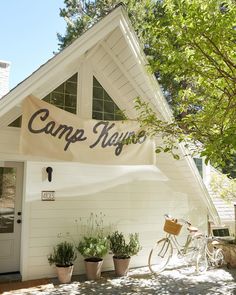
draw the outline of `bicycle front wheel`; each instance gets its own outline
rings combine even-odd
[[[170,240],[168,238],[164,238],[160,240],[156,243],[156,244],[151,251],[149,255],[148,261],[148,265],[151,272],[155,274],[158,274],[164,270],[168,264],[168,263],[170,259],[173,254],[173,247]]]

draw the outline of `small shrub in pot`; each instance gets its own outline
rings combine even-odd
[[[48,256],[48,261],[50,265],[55,264],[55,265],[57,269],[58,278],[61,283],[69,283],[71,280],[71,278],[73,270],[73,263],[77,257],[76,252],[76,250],[73,244],[69,242],[65,241],[58,244],[53,248],[53,252]]]
[[[129,235],[129,241],[126,241],[125,237],[123,233],[118,231],[116,231],[109,235],[108,238],[110,245],[110,249],[113,254],[116,258],[129,258],[134,255],[138,254],[138,253],[141,249],[138,233],[130,234]]]
[[[87,220],[85,224],[82,224],[81,230],[82,234],[82,238],[79,242],[76,248],[80,254],[84,257],[85,267],[88,280],[95,280],[100,278],[101,274],[101,270],[103,262],[103,257],[108,253],[109,249],[109,244],[103,223],[103,219],[104,215],[101,212],[98,214],[91,213]]]
[[[141,249],[138,233],[129,234],[129,238],[127,242],[124,235],[122,232],[116,231],[114,232],[108,236],[108,238],[110,245],[110,249],[113,254],[113,258],[115,269],[115,271],[118,276],[122,276],[127,274],[130,260],[131,256],[133,256],[137,254]]]

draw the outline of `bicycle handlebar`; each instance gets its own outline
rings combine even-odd
[[[172,217],[168,214],[164,214],[164,217],[167,219],[175,220],[177,222],[183,223],[189,226],[191,226],[191,223],[186,220],[181,218],[182,219],[177,219]]]

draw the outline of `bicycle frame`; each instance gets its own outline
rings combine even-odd
[[[191,248],[191,250],[195,250],[195,247],[191,246],[191,241],[192,243],[193,238],[190,234],[188,235],[184,244],[185,245],[180,245],[179,241],[177,240],[176,236],[175,236],[171,234],[167,234],[167,238],[171,241],[173,248],[175,248],[177,250],[177,254],[182,256],[186,255],[189,251]]]
[[[211,237],[205,237],[204,244],[204,251],[205,251],[208,262],[213,266],[219,266],[223,264],[224,262],[224,255],[222,249],[218,248],[218,249],[212,245],[212,249],[209,248],[209,246],[208,242],[212,241],[215,239]],[[215,240],[217,240],[216,238]]]
[[[195,264],[196,270],[198,272],[204,272],[208,267],[210,261],[211,265],[218,266],[222,265],[224,259],[222,250],[213,248],[213,250],[208,248],[208,244],[209,238],[200,232],[194,227],[190,223],[183,219],[178,220],[187,225],[189,233],[186,238],[183,244],[181,245],[176,236],[175,231],[168,227],[164,228],[166,235],[163,239],[158,240],[150,252],[148,259],[148,266],[152,273],[157,274],[164,270],[166,268],[174,254],[179,258],[186,258],[186,262],[189,264],[190,262]],[[166,219],[170,216],[165,215]],[[177,251],[174,253],[173,250]]]
[[[164,243],[158,254],[160,257],[164,257],[166,254],[169,246],[171,242],[171,238],[169,238],[165,241],[167,242],[167,246],[166,243]]]

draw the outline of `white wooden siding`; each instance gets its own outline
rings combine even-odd
[[[113,85],[107,89],[103,83],[103,87],[109,92],[112,86],[115,89],[116,95],[111,95],[113,99],[120,107],[121,104],[121,109],[123,109],[124,102],[130,102],[133,104],[126,107],[126,111],[134,108],[133,100],[140,95],[124,74],[124,71],[128,73],[134,66],[135,60],[130,57],[129,58],[130,63],[128,63],[128,69],[125,65],[118,67],[111,55],[101,46],[100,46],[98,51],[94,52],[91,57],[93,66],[96,70],[96,72],[103,76],[107,82],[106,84]],[[112,47],[114,48],[120,44],[125,44],[123,39],[119,39],[119,41]],[[126,52],[128,48],[126,44],[125,50],[126,48]],[[123,52],[124,47],[119,53]]]
[[[171,159],[168,155],[162,154],[157,157],[157,164],[171,180],[164,182],[159,182],[139,180],[139,181],[132,180],[128,183],[121,184],[102,190],[84,195],[73,193],[75,187],[82,184],[89,178],[95,178],[97,173],[106,175],[107,171],[99,168],[93,169],[89,166],[74,163],[40,162],[26,162],[25,192],[22,221],[22,256],[23,266],[21,271],[24,280],[55,275],[55,268],[48,266],[47,255],[58,241],[57,234],[70,232],[75,240],[77,236],[75,219],[88,216],[92,212],[103,212],[106,216],[107,223],[112,223],[125,233],[136,232],[140,233],[140,238],[143,249],[138,256],[133,258],[130,266],[139,266],[147,264],[148,253],[155,240],[163,235],[162,229],[164,220],[162,215],[169,213],[178,218],[183,217],[206,230],[206,222],[207,210],[200,197],[198,187],[190,174],[185,173],[189,168],[184,162]],[[19,153],[19,130],[8,128],[1,131],[0,160],[11,159],[20,161],[27,158]],[[56,190],[56,202],[44,202],[40,201],[42,190]],[[75,273],[84,273],[83,259],[79,256],[76,263]],[[48,165],[53,167],[53,180],[50,184],[46,178],[45,169]],[[103,270],[113,269],[111,256],[106,256]]]
[[[146,265],[148,254],[155,240],[163,235],[162,229],[164,220],[163,215],[167,212],[178,218],[183,217],[206,229],[206,220],[207,210],[200,197],[198,186],[189,172],[189,167],[182,163],[178,164],[172,159],[165,155],[157,155],[157,164],[169,178],[168,182],[141,180],[131,180],[127,183],[112,185],[101,190],[90,192],[84,195],[74,192],[76,186],[81,185],[88,179],[96,177],[96,173],[106,175],[106,170],[101,167],[99,171],[88,166],[71,163],[45,162],[35,162],[35,157],[27,157],[19,154],[19,130],[14,128],[7,128],[0,131],[0,160],[26,160],[25,190],[23,211],[22,238],[22,275],[24,280],[55,275],[55,270],[47,264],[47,256],[53,247],[59,240],[57,236],[60,232],[65,235],[69,232],[75,240],[79,237],[76,230],[75,219],[88,217],[91,212],[103,212],[106,216],[107,223],[114,223],[118,229],[126,233],[133,232],[139,232],[143,249],[138,256],[132,259],[131,266],[137,266]],[[103,46],[99,46],[90,58],[90,62],[103,79],[103,86],[115,100],[122,99],[118,105],[125,106],[125,101],[130,101],[139,95],[135,86],[139,86],[142,91],[151,96],[150,90],[143,80],[140,69],[135,63],[127,46],[125,47],[122,39],[119,35],[118,29],[114,38],[113,33],[106,41],[112,51],[113,49],[117,58],[123,61],[122,66],[118,67],[115,61]],[[42,202],[40,199],[42,190],[56,190],[56,202]],[[83,259],[79,256],[76,263],[75,273],[84,273]],[[48,165],[53,167],[53,179],[51,183],[47,181],[45,169]],[[111,256],[106,256],[103,270],[113,269]],[[129,74],[134,82],[130,83]],[[123,73],[128,72],[128,76]]]
[[[176,217],[194,218],[199,222],[206,217],[206,210],[199,200],[183,192],[174,192],[170,187],[168,182],[134,180],[129,183],[120,184],[105,190],[90,194],[70,196],[71,190],[82,183],[88,177],[94,177],[94,171],[91,167],[74,163],[57,163],[27,162],[27,177],[25,203],[28,209],[29,214],[23,218],[24,222],[23,226],[28,227],[28,236],[24,238],[25,244],[24,248],[25,254],[23,255],[28,255],[28,263],[23,274],[24,279],[30,279],[48,276],[55,276],[55,268],[48,266],[47,257],[53,246],[61,240],[56,236],[61,233],[66,236],[69,232],[75,241],[80,239],[81,233],[77,231],[77,228],[75,220],[81,218],[85,219],[92,212],[98,213],[102,211],[105,215],[104,220],[108,225],[112,223],[115,227],[127,234],[131,232],[138,232],[140,236],[140,240],[143,248],[139,255],[133,258],[130,266],[137,266],[146,265],[148,254],[155,240],[159,238],[163,235],[162,229],[164,220],[163,215],[169,213]],[[55,190],[56,200],[51,202],[41,201],[41,190]],[[84,273],[83,257],[79,256],[75,264],[75,273]],[[53,166],[53,178],[50,184],[46,179],[44,173],[46,166]],[[103,270],[108,270],[114,268],[110,254],[105,257]],[[101,166],[100,173],[106,174],[107,173]],[[62,191],[62,183],[64,183],[66,188]],[[33,195],[33,201],[29,200]],[[196,215],[193,211],[197,210]],[[203,227],[207,224],[202,224]]]
[[[77,238],[75,219],[88,216],[92,212],[103,212],[106,216],[106,222],[115,224],[118,229],[126,233],[133,232],[139,232],[143,248],[139,255],[132,259],[131,266],[137,266],[146,265],[148,253],[154,241],[163,235],[162,231],[165,212],[177,217],[183,217],[206,229],[206,220],[207,210],[200,198],[190,175],[184,179],[181,172],[188,168],[182,163],[172,160],[166,155],[158,155],[159,166],[171,180],[166,182],[134,180],[129,183],[121,184],[104,190],[85,195],[71,196],[74,186],[82,183],[89,177],[95,177],[98,170],[85,165],[79,165],[75,163],[35,162],[28,162],[26,166],[25,196],[23,210],[23,216],[22,258],[24,262],[22,273],[24,280],[48,276],[55,276],[55,270],[47,264],[47,255],[59,240],[57,236],[60,232],[65,234],[69,231],[75,240]],[[8,128],[1,131],[0,156],[2,160],[8,159],[21,160],[27,158],[19,154],[19,130]],[[40,201],[42,190],[56,190],[56,202],[44,202]],[[75,273],[84,273],[83,259],[79,256],[76,263]],[[50,184],[46,179],[45,167],[53,166],[53,180]],[[112,269],[113,265],[109,254],[104,261],[104,270]],[[98,173],[106,175],[106,171],[101,168]],[[29,200],[33,195],[33,201]],[[65,189],[62,189],[64,183]]]
[[[118,41],[122,36],[122,33],[120,29],[118,28],[117,28],[112,32],[110,33],[106,39],[106,41],[109,45],[112,48]]]

